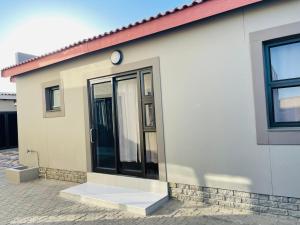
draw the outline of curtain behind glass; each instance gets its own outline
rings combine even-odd
[[[138,105],[138,100],[137,79],[129,79],[127,80],[118,81],[117,86],[117,108],[118,122],[119,136],[119,140],[120,162],[141,162],[141,156],[139,146],[139,128]]]

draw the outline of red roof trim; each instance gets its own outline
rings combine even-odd
[[[89,53],[130,41],[173,28],[199,20],[223,13],[231,10],[262,1],[263,0],[207,0],[202,2],[195,2],[190,5],[186,5],[180,8],[177,8],[170,12],[169,11],[164,14],[159,14],[155,17],[150,18],[130,25],[103,35],[79,42],[47,55],[41,56],[17,65],[3,69],[1,72],[1,77],[10,77],[15,76],[37,69],[41,68]]]

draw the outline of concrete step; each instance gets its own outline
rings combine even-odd
[[[164,194],[168,195],[168,183],[164,181],[135,177],[122,175],[115,175],[99,173],[88,172],[87,175],[87,182],[105,185],[136,189],[147,192],[151,192]]]
[[[166,202],[168,201],[168,193],[150,192],[143,190],[125,187],[88,182],[61,191],[59,196],[72,200],[79,201],[83,203],[91,204],[103,207],[125,210],[132,213],[141,215],[145,216],[150,214],[160,207]]]

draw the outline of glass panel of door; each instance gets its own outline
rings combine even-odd
[[[116,156],[114,138],[114,128],[112,110],[112,86],[111,82],[105,82],[92,85],[92,90],[93,96],[92,100],[93,110],[93,128],[91,133],[94,144],[93,164],[95,171],[108,170],[116,170]]]
[[[152,115],[154,100],[150,101],[149,108],[146,114],[143,108],[144,88],[144,80],[140,71],[126,75],[108,78],[103,81],[100,79],[90,80],[91,106],[91,113],[92,117],[91,124],[91,139],[93,151],[93,171],[99,172],[119,173],[129,175],[145,177],[156,179],[158,178],[158,158],[155,128],[149,128],[149,125],[155,127],[155,122]],[[154,87],[149,87],[149,82],[152,86],[152,76],[150,81],[148,76],[147,88],[152,91]]]
[[[142,155],[140,141],[139,113],[138,95],[137,78],[129,78],[116,81],[116,95],[118,134],[119,158],[119,162],[120,170],[131,172],[137,172],[137,173],[142,171]]]

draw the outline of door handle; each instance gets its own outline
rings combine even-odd
[[[92,127],[89,132],[90,136],[90,142],[93,143],[94,143],[94,131],[93,133],[94,129]]]

